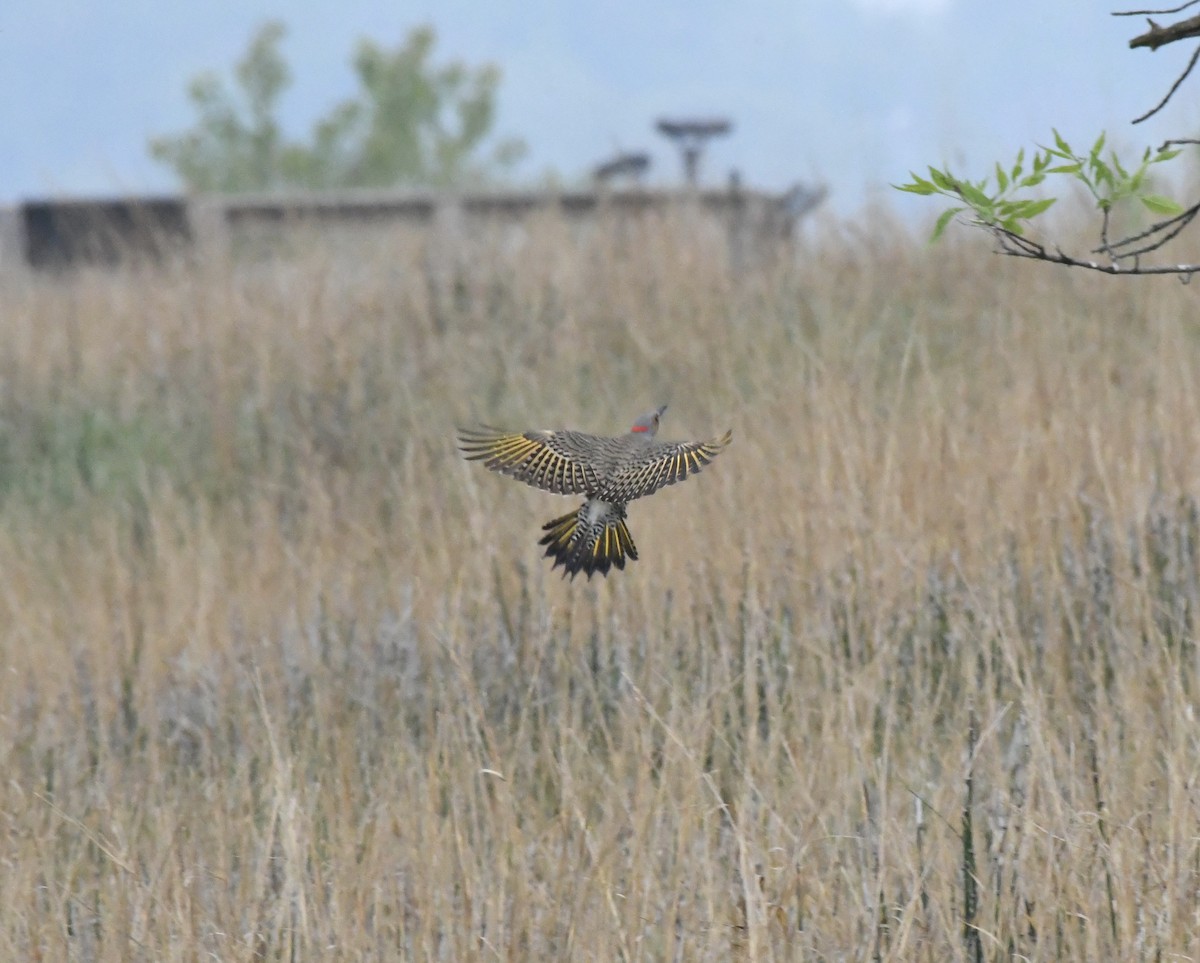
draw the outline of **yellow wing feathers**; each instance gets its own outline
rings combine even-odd
[[[658,443],[654,439],[664,407],[636,420],[628,435],[602,437],[569,430],[542,430],[512,432],[485,426],[459,430],[458,441],[465,459],[479,461],[487,468],[551,493],[587,495],[581,507],[544,525],[540,543],[546,554],[572,578],[578,573],[606,575],[612,567],[623,569],[627,561],[637,560],[638,552],[625,520],[627,503],[699,473],[731,442],[732,432],[708,441]]]
[[[554,567],[564,566],[564,576],[573,577],[581,571],[590,578],[595,572],[605,576],[612,566],[622,570],[628,560],[638,560],[637,550],[625,520],[623,510],[610,511],[606,516],[591,522],[587,521],[588,509],[586,503],[583,508],[555,519],[543,526],[544,535],[538,543],[546,547],[545,555],[554,559]]]
[[[569,432],[533,431],[522,433],[511,433],[489,428],[476,430],[462,430],[459,434],[461,449],[468,460],[480,460],[488,469],[507,475],[539,489],[562,494],[577,494],[586,492],[596,484],[595,471],[582,459],[573,455],[563,438]]]
[[[600,437],[572,431],[532,431],[518,433],[486,428],[459,431],[460,447],[467,459],[481,461],[487,468],[543,490],[560,494],[584,494],[602,501],[623,503],[652,493],[667,485],[674,484],[704,469],[731,441],[731,431],[713,441],[656,443],[635,434],[613,438]]]
[[[687,442],[658,445],[647,451],[644,458],[618,471],[612,481],[612,487],[631,499],[643,497],[665,486],[677,483],[700,471],[708,464],[730,443],[732,436],[731,430],[718,439],[701,442]]]

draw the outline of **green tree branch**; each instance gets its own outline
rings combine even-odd
[[[1123,162],[1114,151],[1105,152],[1105,136],[1102,132],[1089,152],[1079,154],[1054,130],[1054,147],[1041,147],[1033,156],[1031,170],[1025,171],[1023,149],[1009,170],[995,164],[995,183],[989,178],[974,182],[956,177],[948,171],[930,167],[928,179],[912,173],[910,181],[895,188],[920,195],[941,195],[956,202],[936,220],[932,239],[939,239],[953,219],[967,214],[969,223],[986,230],[996,238],[1000,253],[1113,274],[1178,274],[1186,281],[1200,268],[1197,264],[1143,264],[1142,257],[1159,251],[1181,233],[1200,213],[1200,202],[1186,208],[1152,189],[1152,169],[1179,156],[1175,145],[1200,143],[1193,139],[1169,139],[1156,150],[1146,149],[1138,163]],[[1027,236],[1031,222],[1055,204],[1056,197],[1039,197],[1030,193],[1048,177],[1068,177],[1083,185],[1100,214],[1099,244],[1091,250],[1092,258],[1069,255],[1056,245],[1051,247]],[[1200,34],[1200,15],[1164,27],[1149,19],[1149,30],[1131,41],[1129,46],[1155,48]],[[1163,218],[1144,227],[1136,226],[1117,240],[1111,236],[1116,217],[1133,207]],[[1159,104],[1133,122],[1139,123],[1163,108],[1200,60],[1200,47]],[[1115,16],[1176,14],[1197,4],[1200,0],[1189,0],[1171,9],[1124,11]]]

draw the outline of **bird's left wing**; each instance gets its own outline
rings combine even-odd
[[[607,487],[620,493],[630,500],[648,495],[665,486],[679,482],[700,471],[716,457],[731,441],[732,431],[727,431],[722,437],[708,441],[664,443],[650,446],[641,458],[617,472]]]
[[[459,429],[460,449],[468,460],[479,460],[490,470],[507,475],[534,487],[557,494],[580,494],[594,489],[597,483],[596,470],[588,459],[588,452],[598,450],[603,440],[578,432],[562,430],[535,430],[522,433],[513,433],[484,426],[478,429]]]

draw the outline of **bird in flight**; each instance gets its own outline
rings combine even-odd
[[[488,469],[509,476],[541,490],[563,495],[582,494],[587,497],[580,508],[545,524],[539,544],[546,546],[545,555],[554,559],[553,569],[561,565],[572,580],[578,573],[606,575],[612,566],[623,569],[627,559],[638,560],[637,550],[625,521],[627,503],[699,472],[731,442],[732,432],[710,441],[662,442],[654,441],[666,404],[636,419],[628,433],[614,437],[597,436],[571,430],[532,430],[520,433],[485,427],[459,430],[460,448],[466,459],[480,461]]]

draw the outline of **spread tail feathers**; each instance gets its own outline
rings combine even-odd
[[[546,534],[538,543],[547,546],[545,556],[555,558],[553,567],[564,566],[564,575],[572,578],[581,571],[590,578],[594,572],[605,576],[612,565],[623,570],[627,559],[638,560],[637,550],[625,521],[624,511],[619,507],[587,502],[579,509],[555,519],[542,527]]]

